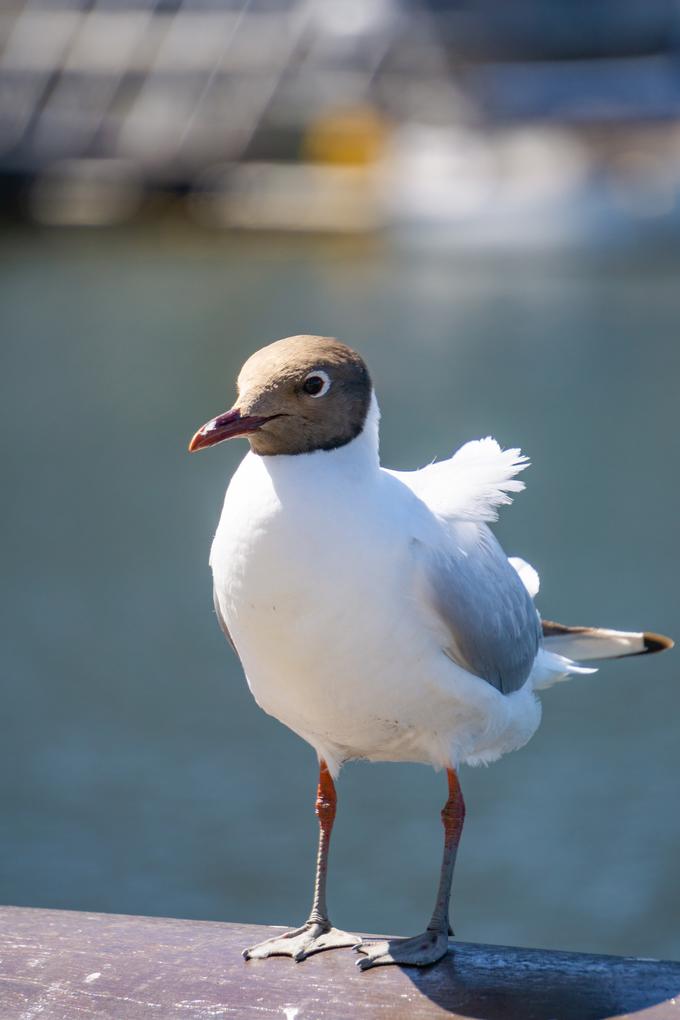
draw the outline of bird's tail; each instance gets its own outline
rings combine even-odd
[[[575,673],[589,673],[597,670],[579,664],[584,660],[589,661],[655,653],[672,648],[675,642],[666,636],[650,632],[627,632],[601,628],[563,625],[552,621],[543,620],[543,651],[533,686],[538,689],[546,687]]]

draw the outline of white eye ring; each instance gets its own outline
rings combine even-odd
[[[313,393],[306,391],[308,395],[316,399],[325,395],[331,387],[331,380],[327,372],[321,369],[316,369],[307,374],[303,382],[303,389],[305,389],[305,384],[310,380],[314,378],[318,378],[322,380],[323,385],[317,392]]]

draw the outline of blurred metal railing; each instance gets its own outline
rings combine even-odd
[[[135,160],[145,167],[166,171],[178,160],[174,173],[182,174],[208,160],[241,158],[276,95],[280,96],[274,120],[297,128],[322,105],[364,102],[369,82],[388,45],[392,6],[383,2],[367,13],[358,5],[329,5],[324,15],[319,5],[305,0],[290,0],[273,8],[248,0],[239,5],[179,3],[171,9],[165,4],[141,6],[75,5],[66,2],[48,7],[26,2],[0,17],[0,158],[6,167],[28,172],[55,158],[103,155]]]

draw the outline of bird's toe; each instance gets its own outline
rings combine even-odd
[[[297,929],[286,932],[281,935],[266,940],[244,950],[242,954],[245,959],[262,959],[277,955],[295,956],[306,936],[310,934],[311,926],[305,925]]]
[[[354,948],[360,941],[358,936],[352,934],[335,928],[331,928],[315,940],[314,952],[333,948]]]

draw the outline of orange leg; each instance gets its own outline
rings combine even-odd
[[[315,808],[320,830],[313,904],[309,920],[313,922],[328,924],[328,914],[326,902],[326,884],[330,838],[336,814],[337,798],[335,786],[325,761],[321,758],[319,769],[319,778]]]
[[[336,812],[337,797],[333,781],[325,761],[320,760],[316,807],[316,812],[319,823],[319,840],[313,902],[309,918],[302,927],[265,941],[244,951],[245,959],[262,958],[278,955],[290,956],[298,962],[315,953],[326,949],[356,946],[359,941],[358,937],[332,928],[328,915],[326,900],[326,884],[328,857],[331,834]]]
[[[439,931],[445,928],[449,933],[449,906],[451,886],[457,853],[465,817],[465,805],[457,774],[454,769],[448,768],[447,773],[449,795],[441,814],[445,834],[444,847],[439,887],[435,907],[427,931]]]
[[[411,938],[384,940],[374,943],[362,943],[357,949],[363,956],[356,964],[363,970],[379,965],[392,964],[421,966],[433,963],[442,958],[448,950],[448,936],[452,933],[449,923],[449,904],[451,887],[457,852],[465,817],[465,806],[456,771],[450,767],[447,771],[449,796],[441,813],[445,837],[439,885],[433,913],[425,933]]]

